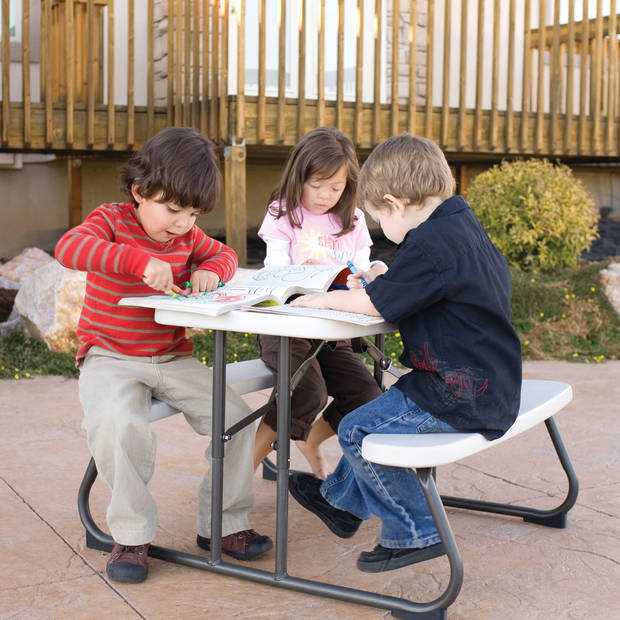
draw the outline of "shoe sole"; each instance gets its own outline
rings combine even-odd
[[[129,583],[140,583],[147,579],[148,573],[148,569],[145,569],[136,565],[124,563],[118,563],[106,567],[106,573],[110,579],[118,582]]]
[[[354,530],[342,530],[325,515],[316,511],[316,507],[309,503],[304,496],[298,493],[297,489],[289,484],[289,490],[294,499],[303,507],[310,512],[322,520],[325,525],[329,528],[329,530],[337,536],[344,539],[352,537],[356,533],[359,528],[360,522]]]
[[[248,561],[257,558],[273,548],[273,543],[271,539],[267,539],[259,549],[251,554],[238,552],[227,550],[222,547],[221,552],[237,560]],[[204,550],[210,551],[210,544],[206,543],[202,543],[197,541],[197,545]]]
[[[439,557],[446,554],[446,550],[442,542],[425,548],[417,549],[409,555],[399,557],[366,562],[358,558],[357,563],[357,567],[360,571],[370,573],[378,573],[397,569]]]

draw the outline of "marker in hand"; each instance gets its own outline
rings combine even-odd
[[[357,269],[351,261],[347,261],[347,266],[353,275],[357,272]],[[362,277],[360,277],[360,281],[364,289],[367,285],[367,284],[366,280]]]

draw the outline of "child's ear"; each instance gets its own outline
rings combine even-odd
[[[383,199],[389,206],[400,212],[404,210],[408,203],[409,202],[401,198],[398,198],[391,194],[384,194]]]
[[[131,185],[131,192],[134,199],[137,204],[139,205],[144,199],[139,192],[140,188],[135,183]]]

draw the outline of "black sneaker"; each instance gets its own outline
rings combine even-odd
[[[106,572],[109,577],[115,581],[133,583],[139,583],[145,580],[148,574],[147,560],[150,543],[136,546],[126,546],[115,543],[106,566]]]
[[[256,531],[250,529],[238,532],[222,537],[221,542],[221,548],[223,552],[239,560],[250,560],[258,557],[270,550],[273,546],[272,540],[267,536],[258,534]],[[210,550],[211,539],[197,534],[197,545],[206,550]]]
[[[354,535],[363,521],[351,513],[334,507],[325,500],[320,491],[321,480],[310,474],[299,472],[295,472],[289,476],[289,490],[292,496],[305,508],[320,518],[334,534],[342,538],[348,538]]]
[[[388,548],[378,545],[371,551],[361,553],[357,561],[357,567],[360,571],[372,573],[382,572],[401,568],[406,566],[438,557],[447,553],[442,542],[422,548]]]

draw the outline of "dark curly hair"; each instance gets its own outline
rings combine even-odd
[[[135,207],[137,204],[132,195],[132,186],[136,186],[136,190],[143,198],[155,198],[159,202],[165,203],[170,202],[182,207],[191,207],[203,213],[210,213],[217,205],[220,195],[222,183],[217,157],[209,140],[196,130],[188,127],[168,127],[147,140],[141,149],[133,154],[121,172],[120,182],[122,191],[129,196]]]

